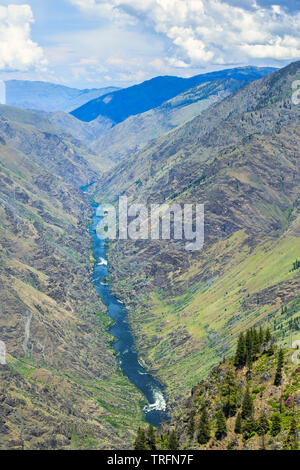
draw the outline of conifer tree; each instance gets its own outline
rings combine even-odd
[[[224,381],[222,388],[222,396],[224,397],[223,402],[223,410],[226,417],[227,418],[235,415],[237,407],[238,396],[237,395],[237,385],[235,375],[233,371],[229,370],[226,375]]]
[[[251,396],[249,388],[247,388],[245,393],[242,405],[242,418],[245,419],[252,417],[253,413],[253,403],[252,396]]]
[[[260,348],[261,349],[264,343],[264,332],[262,327],[260,327],[258,336],[259,340],[259,344]]]
[[[265,449],[265,436],[269,430],[270,429],[270,425],[266,415],[265,412],[262,412],[258,420],[257,425],[257,431],[258,435],[262,437],[262,449]]]
[[[253,351],[253,332],[252,330],[248,330],[246,333],[245,341],[246,349],[246,359],[248,367],[250,368],[252,363]],[[250,367],[249,365],[250,363]]]
[[[284,364],[284,353],[283,349],[280,349],[278,356],[278,366],[280,366],[282,368]]]
[[[208,414],[205,408],[204,408],[201,414],[198,431],[198,442],[201,444],[206,444],[210,439],[210,428],[209,423]]]
[[[250,438],[253,433],[256,432],[257,428],[257,423],[252,414],[252,416],[245,420],[242,425],[242,432],[245,439],[246,439]]]
[[[267,328],[265,334],[264,344],[265,346],[269,345],[270,341],[271,343],[272,337],[272,336],[269,328]]]
[[[281,385],[282,379],[282,369],[284,362],[284,353],[282,349],[279,351],[277,363],[277,367],[274,381],[274,385],[277,386]]]
[[[271,435],[274,437],[278,435],[281,431],[281,419],[279,415],[278,414],[274,414],[273,416],[272,414],[271,421],[272,425],[271,426]]]
[[[156,440],[155,435],[154,428],[152,424],[149,424],[147,432],[147,439],[148,445],[151,451],[156,449]]]
[[[169,436],[169,450],[178,450],[179,448],[179,443],[177,434],[176,430],[172,430]]]
[[[252,356],[252,352],[251,350],[248,354],[247,352],[246,366],[247,364],[248,371],[251,375],[251,369],[253,360]]]
[[[134,449],[137,450],[147,450],[145,430],[139,427],[137,433],[136,439],[134,445]]]
[[[190,417],[188,425],[188,435],[190,439],[193,439],[195,431],[195,419],[194,412],[193,412]]]
[[[216,426],[217,426],[215,435],[218,440],[220,440],[224,438],[226,436],[227,432],[227,428],[226,419],[223,411],[221,408],[216,414]]]
[[[240,411],[237,415],[235,423],[235,428],[234,430],[236,434],[241,434],[242,432],[242,417]]]
[[[298,450],[298,443],[297,428],[297,424],[295,418],[296,417],[293,417],[290,424],[290,427],[288,435],[284,442],[283,449],[286,450]]]
[[[234,362],[235,367],[239,368],[244,366],[245,365],[246,357],[246,347],[245,338],[243,334],[241,333],[238,340],[237,348],[235,357]]]
[[[253,341],[252,339],[253,345],[253,351],[254,359],[256,359],[258,354],[259,354],[260,346],[259,334],[255,328],[253,331]]]

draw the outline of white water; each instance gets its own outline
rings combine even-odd
[[[153,411],[151,410],[166,411],[166,410],[167,405],[165,399],[162,393],[158,390],[154,390],[153,394],[154,396],[155,402],[152,404],[146,405],[144,408],[144,412],[147,413]]]
[[[100,266],[101,265],[107,265],[107,260],[105,260],[105,259],[101,257],[100,260],[101,261],[97,264]]]

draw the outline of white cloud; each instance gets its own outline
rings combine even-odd
[[[168,63],[179,66],[205,66],[209,64],[221,64],[246,62],[250,59],[266,59],[289,60],[300,58],[300,11],[292,13],[276,4],[263,8],[255,2],[247,2],[248,7],[238,6],[239,2],[230,5],[228,0],[98,0],[68,0],[84,12],[102,18],[111,19],[124,27],[132,22],[146,26],[166,39],[170,43]]]
[[[41,69],[46,66],[46,61],[41,47],[31,40],[31,25],[34,21],[32,10],[29,5],[9,5],[7,6],[0,6],[0,70],[9,71],[19,70],[20,71],[25,71],[32,68]]]

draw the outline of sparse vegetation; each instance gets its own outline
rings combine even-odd
[[[290,362],[291,353],[278,347],[268,328],[256,330],[252,327],[240,337],[236,347],[235,355],[222,362],[214,368],[208,378],[200,382],[193,390],[192,400],[188,401],[180,415],[173,419],[170,424],[164,424],[156,433],[157,449],[170,449],[170,425],[172,430],[176,429],[179,449],[255,449],[280,449],[293,450],[298,448],[299,420],[300,415],[299,404],[299,368]],[[249,365],[245,359],[246,355],[245,351],[252,354],[251,377],[249,377]],[[281,374],[281,387],[274,385],[279,365]],[[236,365],[236,359],[243,350],[244,365]],[[246,346],[241,348],[243,342]]]

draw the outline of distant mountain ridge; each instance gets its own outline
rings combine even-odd
[[[88,122],[94,120],[100,115],[109,118],[117,124],[125,120],[130,116],[142,113],[159,106],[164,102],[173,98],[189,89],[197,86],[203,83],[219,79],[229,79],[242,80],[246,75],[254,80],[269,74],[277,69],[272,68],[242,67],[198,75],[190,78],[183,78],[172,76],[160,76],[131,87],[106,94],[89,102],[71,112],[71,114],[81,120]]]
[[[228,96],[244,86],[251,81],[253,81],[253,76],[250,72],[250,75],[245,74],[243,79],[219,79],[201,84],[188,90],[165,102],[160,106],[144,113],[132,116],[120,123],[114,126],[110,122],[111,128],[106,127],[106,129],[91,145],[91,149],[99,154],[103,158],[107,158],[117,162],[128,157],[138,151],[151,140],[161,136],[199,115],[211,106],[221,101]],[[89,123],[81,123],[89,127],[100,120],[109,119],[99,116],[97,119]],[[96,131],[101,130],[98,123],[96,127]]]
[[[6,92],[6,104],[26,109],[42,110],[50,112],[61,111],[69,112],[89,101],[119,89],[115,87],[110,87],[98,89],[86,89],[82,90],[48,82],[35,81],[10,80],[5,82]]]

